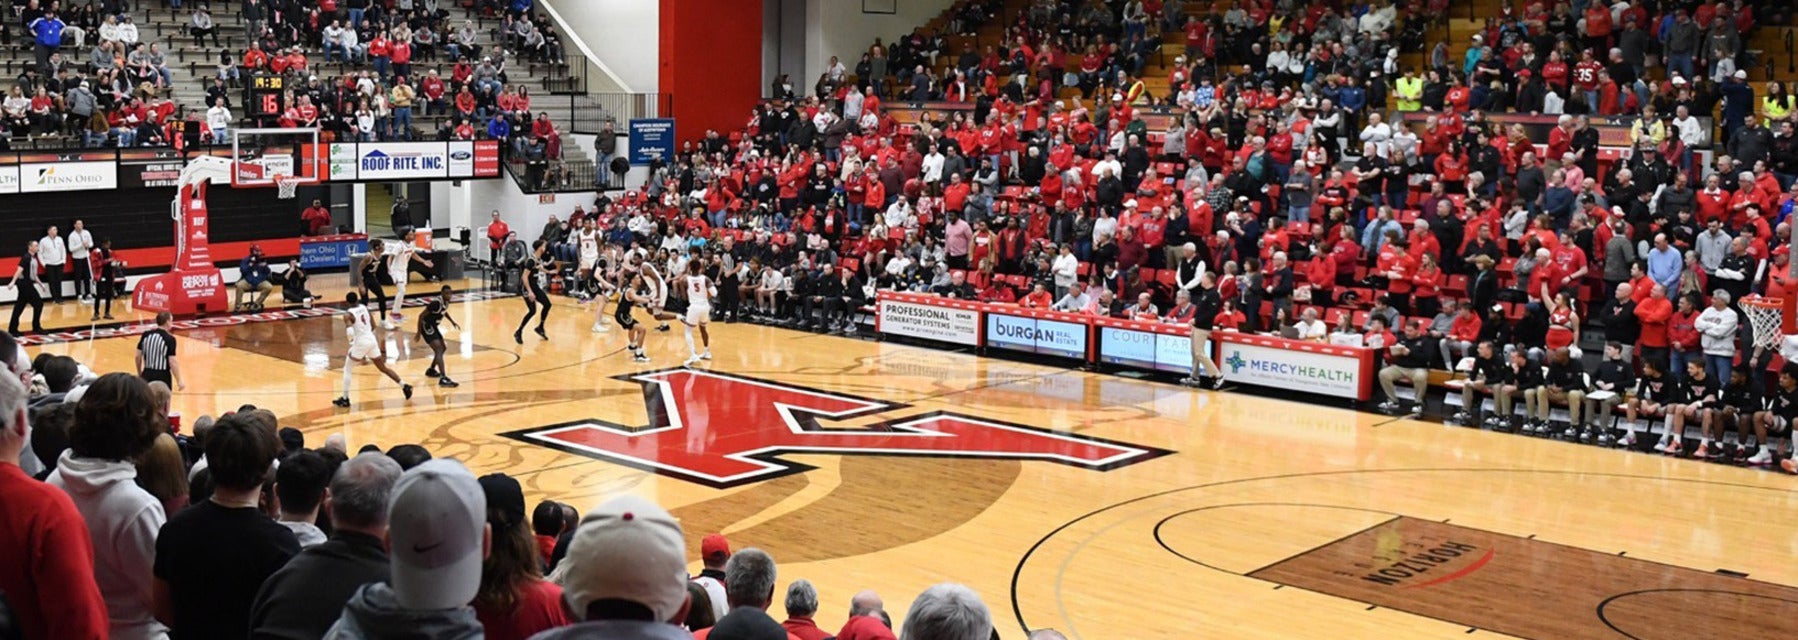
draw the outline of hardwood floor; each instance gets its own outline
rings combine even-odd
[[[419,389],[410,402],[370,367],[355,371],[354,410],[332,408],[346,344],[337,319],[326,316],[238,323],[217,320],[177,332],[187,388],[174,402],[187,421],[249,403],[272,409],[314,443],[343,432],[352,446],[416,443],[465,461],[478,473],[505,472],[520,478],[530,502],[551,498],[586,509],[619,492],[643,493],[670,508],[682,521],[695,557],[701,536],[722,531],[735,547],[760,546],[780,562],[780,588],[803,576],[821,589],[820,625],[835,630],[857,589],[879,590],[896,622],[924,586],[959,581],[981,592],[1003,637],[1023,638],[1025,628],[1057,627],[1072,638],[1435,638],[1481,636],[1564,638],[1779,637],[1793,632],[1798,524],[1792,478],[1781,474],[1465,429],[1241,393],[1200,392],[1162,383],[920,347],[738,324],[714,324],[712,359],[686,371],[682,330],[648,334],[649,364],[630,362],[623,332],[591,333],[592,310],[557,296],[545,341],[527,333],[522,346],[510,337],[524,309],[516,297],[453,303],[449,374],[463,386],[441,390],[421,375],[430,352],[407,331],[383,334],[399,371]],[[134,337],[65,340],[31,349],[71,355],[101,371],[131,368]],[[86,311],[67,304],[46,314],[49,327],[85,327]],[[339,300],[343,283],[320,277],[322,294]]]

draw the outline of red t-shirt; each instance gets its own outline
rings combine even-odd
[[[485,628],[485,637],[492,640],[524,640],[535,634],[546,630],[573,624],[561,603],[562,587],[541,579],[532,584],[526,585],[513,607],[504,611],[494,611],[477,604],[475,608],[477,617]]]
[[[107,638],[109,626],[106,607],[94,578],[94,556],[87,527],[66,492],[28,477],[17,464],[0,463],[0,495],[5,496],[7,508],[0,511],[0,547],[8,551],[6,562],[0,562],[0,591],[6,594],[8,604],[26,638],[97,639]]]

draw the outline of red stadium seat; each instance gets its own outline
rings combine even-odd
[[[1332,327],[1338,324],[1344,316],[1348,316],[1352,317],[1352,312],[1344,308],[1334,307],[1328,309],[1324,314],[1324,321]]]
[[[1465,296],[1469,280],[1468,276],[1460,274],[1447,275],[1446,284],[1442,289],[1445,294],[1456,297]]]

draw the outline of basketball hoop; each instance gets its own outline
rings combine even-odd
[[[1782,299],[1750,296],[1739,301],[1741,308],[1748,317],[1753,333],[1753,343],[1756,348],[1776,349],[1787,330],[1785,324],[1785,313]]]
[[[286,175],[277,174],[271,177],[277,189],[277,195],[279,199],[293,199],[296,195],[297,187],[302,181],[299,177]]]

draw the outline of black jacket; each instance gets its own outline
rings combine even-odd
[[[1583,366],[1579,360],[1570,358],[1565,364],[1549,363],[1545,381],[1548,385],[1565,390],[1582,390],[1586,388]]]
[[[1621,302],[1613,298],[1606,302],[1597,314],[1596,318],[1605,329],[1605,337],[1607,341],[1613,341],[1628,345],[1634,344],[1640,336],[1640,320],[1634,315],[1636,305],[1632,297]]]
[[[1206,288],[1202,286],[1195,289],[1192,298],[1195,309],[1193,320],[1193,327],[1197,330],[1210,330],[1215,326],[1214,321],[1221,308],[1221,298],[1214,288]]]
[[[263,583],[254,601],[250,615],[251,635],[260,638],[321,638],[337,619],[355,591],[364,585],[389,580],[389,561],[378,538],[359,533],[339,531],[327,541],[302,551]]]

